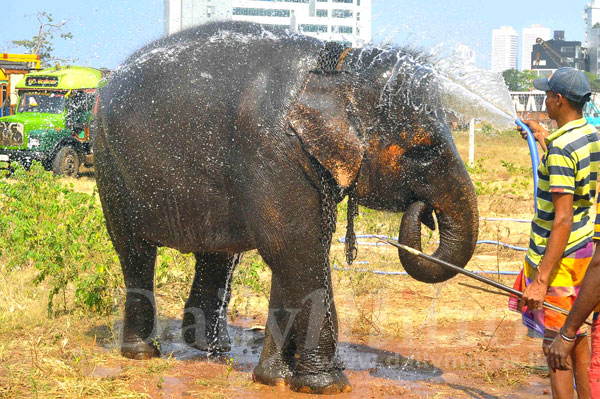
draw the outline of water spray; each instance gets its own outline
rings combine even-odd
[[[522,129],[526,132],[528,145],[529,147],[532,164],[534,185],[534,196],[533,194],[534,202],[534,208],[537,213],[537,197],[538,177],[537,172],[539,165],[539,155],[537,147],[536,141],[531,130],[528,125],[524,123],[521,119],[516,119],[515,123]]]

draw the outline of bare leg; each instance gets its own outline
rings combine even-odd
[[[550,376],[553,398],[558,399],[574,399],[574,374],[577,387],[578,399],[589,399],[590,395],[589,380],[587,374],[587,370],[590,360],[589,350],[586,337],[578,338],[578,340],[571,356],[571,360],[572,370],[552,370],[550,367]],[[548,348],[557,333],[547,329],[545,335],[543,343],[543,350],[545,355],[548,356]]]
[[[572,353],[571,358],[576,383],[578,399],[589,399],[591,396],[588,369],[590,365],[590,353],[587,335],[578,339]]]

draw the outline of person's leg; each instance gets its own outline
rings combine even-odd
[[[552,370],[549,366],[552,395],[553,399],[574,399],[573,374],[572,370]],[[558,332],[548,329],[546,329],[542,346],[544,354],[547,359],[548,353],[548,349],[557,333]]]
[[[571,360],[573,367],[573,371],[575,378],[578,399],[590,399],[590,382],[588,374],[588,369],[590,365],[590,354],[587,336],[583,335],[577,340],[571,355]]]
[[[588,371],[591,399],[600,399],[600,320],[598,320],[598,313],[594,313],[594,318],[591,336],[591,359]]]

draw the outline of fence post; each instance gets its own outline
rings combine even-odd
[[[471,119],[469,125],[469,152],[468,165],[471,167],[475,166],[474,165],[474,156],[475,134],[475,119]]]

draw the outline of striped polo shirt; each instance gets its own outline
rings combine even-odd
[[[590,209],[595,199],[598,173],[600,166],[600,139],[595,127],[587,123],[586,119],[582,118],[566,124],[546,138],[547,150],[542,158],[538,170],[537,211],[531,223],[530,243],[526,258],[530,265],[537,267],[545,253],[555,215],[555,209],[552,200],[552,193],[565,193],[573,195],[573,225],[563,257],[586,245],[592,238],[594,231],[594,226],[589,214]]]

